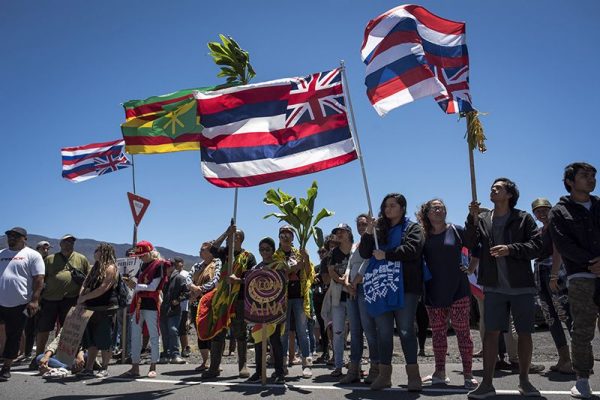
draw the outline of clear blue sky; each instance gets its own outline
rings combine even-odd
[[[0,160],[4,179],[0,217],[4,229],[19,224],[33,233],[56,237],[68,232],[80,237],[123,243],[132,240],[132,220],[125,192],[133,190],[130,168],[75,185],[61,178],[60,148],[118,139],[124,114],[120,103],[187,88],[221,83],[205,44],[221,33],[233,36],[249,53],[257,74],[255,82],[312,73],[337,67],[341,59],[346,61],[349,83],[375,209],[387,192],[401,192],[408,198],[408,210],[412,216],[421,202],[440,196],[448,205],[449,219],[462,225],[470,198],[467,145],[464,139],[465,123],[443,113],[432,99],[422,99],[390,112],[384,119],[379,117],[369,103],[364,90],[364,67],[358,54],[367,21],[402,3],[386,1],[247,1],[211,2],[187,1],[12,1],[3,1],[0,19],[2,142]],[[483,118],[489,152],[476,155],[478,193],[483,205],[489,205],[489,188],[494,177],[506,176],[516,181],[522,193],[517,207],[528,210],[534,197],[543,196],[555,202],[564,191],[561,180],[564,165],[582,159],[600,167],[600,139],[597,125],[600,85],[596,69],[600,61],[599,1],[423,1],[419,3],[442,17],[466,22],[471,66],[471,93],[477,108],[490,114]],[[196,151],[136,157],[137,193],[153,201],[140,227],[139,238],[186,253],[195,254],[201,242],[219,236],[232,216],[233,190],[216,188],[203,180]],[[277,235],[277,222],[261,218],[273,210],[261,202],[268,187],[277,187],[294,194],[303,194],[314,178],[320,183],[318,205],[337,212],[320,225],[327,231],[340,222],[353,223],[355,216],[367,208],[358,161],[344,166],[311,175],[240,190],[237,225],[246,231],[246,247],[256,253],[259,238]]]

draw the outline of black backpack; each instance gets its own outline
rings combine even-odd
[[[124,308],[128,306],[129,289],[125,283],[122,279],[121,275],[119,272],[118,279],[116,286],[117,299],[118,307],[120,308]]]

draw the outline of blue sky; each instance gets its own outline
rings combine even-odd
[[[133,224],[125,192],[133,190],[130,168],[75,185],[61,178],[60,148],[118,139],[124,114],[120,103],[186,88],[218,84],[217,71],[205,45],[222,33],[233,36],[249,53],[257,75],[253,82],[303,75],[333,68],[346,61],[349,84],[375,210],[386,192],[402,192],[407,198],[411,216],[422,202],[440,196],[448,206],[450,220],[462,225],[470,198],[467,145],[463,138],[466,123],[442,112],[432,98],[424,98],[379,117],[369,103],[364,90],[364,67],[358,54],[367,21],[402,3],[386,1],[231,1],[226,3],[190,1],[68,1],[5,1],[0,12],[1,87],[0,98],[3,143],[0,153],[4,182],[0,219],[6,228],[19,225],[33,233],[56,237],[68,232],[80,237],[122,243],[131,241]],[[600,81],[597,77],[600,3],[596,1],[423,1],[419,3],[442,17],[467,23],[471,89],[475,107],[490,114],[482,118],[489,151],[475,155],[479,199],[489,207],[489,187],[495,177],[506,176],[516,181],[522,194],[517,207],[528,210],[533,199],[541,195],[554,202],[563,194],[562,169],[571,161],[584,160],[600,166],[597,118]],[[203,241],[217,237],[227,226],[233,210],[233,190],[214,187],[203,179],[197,152],[135,156],[137,192],[152,202],[140,226],[138,238],[193,255]],[[268,187],[279,187],[292,194],[303,195],[314,179],[320,185],[318,205],[337,212],[320,225],[327,231],[340,222],[353,223],[355,216],[367,208],[358,161],[324,172],[239,190],[238,226],[246,231],[246,247],[256,253],[259,238],[277,235],[277,222],[262,217],[274,210],[261,202]]]

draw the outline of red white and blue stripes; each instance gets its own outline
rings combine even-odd
[[[447,113],[467,112],[472,110],[468,81],[469,62],[465,36],[465,24],[444,19],[433,14],[421,6],[411,5],[402,5],[391,10],[370,21],[366,28],[360,55],[367,66],[365,82],[368,96],[379,115],[384,115],[392,109],[426,96],[433,96],[443,110]]]
[[[222,187],[248,187],[319,171],[344,164],[358,158],[350,132],[344,101],[340,70],[336,69],[303,77],[289,78],[209,92],[196,93],[199,114],[204,128],[201,135],[202,170],[206,179],[213,184]]]
[[[62,162],[62,177],[73,182],[81,182],[110,172],[129,167],[131,163],[124,153],[125,142],[122,139],[109,142],[88,144],[89,145],[61,148]]]

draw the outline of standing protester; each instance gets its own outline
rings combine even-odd
[[[282,322],[276,324],[267,324],[266,329],[268,333],[269,341],[273,357],[273,362],[275,370],[272,376],[273,383],[282,385],[285,381],[283,358],[283,351],[281,339]],[[262,260],[259,264],[252,268],[253,270],[258,269],[287,269],[287,264],[284,262],[278,262],[273,259],[275,251],[275,243],[272,238],[266,237],[259,242],[259,250]],[[262,363],[262,341],[256,340],[254,348],[255,350],[255,357],[256,371],[248,380],[248,382],[257,383],[261,381]],[[260,330],[257,325],[253,330],[260,334]]]
[[[330,284],[330,277],[327,268],[321,268],[321,263],[315,273],[315,277],[313,285],[313,301],[319,333],[318,335],[322,354],[315,360],[318,363],[327,363],[330,359],[329,344],[330,342],[327,328],[321,314],[324,299]],[[321,262],[325,259],[329,252],[326,240],[325,244],[317,251]]]
[[[180,324],[178,329],[179,339],[181,346],[181,356],[186,358],[190,356],[191,352],[188,335],[190,330],[189,317],[189,298],[187,298],[181,302],[181,317]],[[185,279],[187,288],[192,282],[190,273],[184,269],[184,260],[180,257],[173,257],[173,263],[176,271]]]
[[[392,362],[394,332],[394,321],[398,327],[405,360],[408,380],[407,387],[408,391],[421,391],[422,385],[417,358],[417,340],[414,327],[417,304],[422,293],[423,281],[423,274],[421,256],[424,243],[424,237],[421,227],[406,217],[407,202],[404,196],[398,193],[392,193],[385,196],[380,206],[379,219],[375,222],[374,218],[369,218],[369,224],[361,239],[359,250],[361,257],[370,259],[364,279],[365,298],[369,301],[369,310],[375,317],[380,364],[378,376],[370,386],[372,390],[380,390],[391,386]],[[380,247],[376,248],[373,234],[375,229]],[[392,275],[393,281],[388,278]]]
[[[49,242],[44,240],[45,241],[40,241],[37,243],[35,248],[42,257],[44,260],[49,254],[49,252],[52,247]]]
[[[548,326],[559,355],[559,359],[556,365],[551,366],[549,370],[567,374],[573,374],[570,351],[562,324],[564,322],[570,334],[572,329],[572,320],[566,284],[566,272],[560,254],[553,245],[549,230],[548,217],[552,205],[546,198],[538,198],[532,202],[532,211],[535,216],[544,226],[538,230],[542,237],[542,252],[534,263],[534,275],[544,318]],[[560,282],[560,288],[555,286],[556,294],[550,286],[551,271],[554,263],[558,264],[557,270],[560,280],[554,280],[554,284]]]
[[[181,303],[187,300],[188,296],[188,292],[186,278],[182,276],[172,263],[167,263],[165,270],[167,279],[165,284],[162,289],[162,298],[159,316],[161,335],[165,360],[172,364],[185,364],[185,360],[181,356],[179,348],[179,330],[182,314]]]
[[[495,389],[492,383],[498,348],[499,333],[510,329],[509,319],[512,314],[518,336],[519,376],[518,391],[524,396],[539,397],[540,393],[529,381],[529,369],[531,361],[533,344],[531,335],[534,331],[535,301],[536,289],[530,261],[538,256],[541,246],[541,239],[537,232],[537,226],[532,216],[526,212],[515,208],[519,197],[519,192],[515,183],[507,178],[497,178],[491,186],[490,199],[494,205],[494,210],[480,213],[479,203],[473,201],[469,206],[470,213],[467,219],[465,244],[468,249],[480,246],[480,257],[478,283],[484,287],[485,331],[483,347],[483,379],[477,388],[468,394],[468,398],[483,399],[495,395]]]
[[[243,231],[236,229],[235,225],[231,224],[223,234],[214,241],[214,246],[218,248],[226,238],[228,246],[219,248],[219,257],[227,266],[227,274],[223,274],[220,278],[226,280],[229,284],[231,288],[236,287],[237,291],[233,300],[235,314],[231,320],[231,330],[233,335],[236,340],[238,356],[238,369],[240,378],[248,378],[250,375],[247,368],[247,325],[244,318],[244,286],[243,281],[246,271],[250,269],[256,265],[256,259],[252,253],[242,248],[242,244],[245,236]],[[220,375],[220,365],[226,337],[226,330],[224,329],[211,340],[211,361],[209,369],[202,374],[202,379],[209,379]],[[233,263],[230,263],[229,254],[232,245],[233,245],[234,255]]]
[[[108,376],[108,365],[112,355],[112,337],[116,312],[118,308],[117,291],[118,274],[116,264],[116,256],[113,246],[107,243],[102,243],[95,249],[94,256],[95,261],[82,286],[77,304],[83,304],[86,309],[94,311],[86,327],[83,338],[83,343],[88,352],[87,360],[85,369],[78,374],[85,377],[94,376],[93,366],[100,349],[102,357],[102,367],[95,376],[99,378],[104,378]]]
[[[339,244],[330,254],[327,258],[327,268],[332,281],[328,292],[331,297],[333,332],[333,342],[334,364],[335,368],[330,375],[336,377],[342,377],[342,368],[344,364],[345,333],[346,311],[346,302],[349,296],[349,286],[346,273],[352,249],[353,241],[352,229],[346,224],[340,224],[331,231],[336,237]]]
[[[448,323],[451,322],[457,339],[463,367],[464,387],[468,389],[474,389],[478,383],[473,376],[472,369],[473,344],[470,332],[470,287],[467,276],[468,266],[463,264],[462,250],[465,236],[463,227],[447,223],[446,218],[447,213],[445,204],[439,199],[433,199],[423,204],[417,214],[418,219],[423,228],[426,240],[423,251],[423,257],[433,277],[425,283],[425,305],[432,330],[432,338],[435,361],[435,372],[422,379],[423,383],[434,384],[448,384],[450,381],[446,374],[445,364],[448,345],[447,341]]]
[[[590,398],[592,394],[589,382],[589,378],[594,362],[591,342],[594,336],[600,309],[600,198],[591,194],[596,186],[596,168],[588,163],[578,162],[567,165],[564,172],[564,185],[569,195],[562,197],[550,212],[550,230],[553,242],[562,256],[568,276],[569,286],[568,296],[573,320],[573,329],[571,339],[571,355],[577,378],[576,384],[571,388],[571,396],[578,398]],[[555,287],[558,279],[558,270],[554,264],[550,276],[550,285]]]
[[[37,313],[44,279],[44,263],[39,253],[26,246],[27,234],[26,230],[20,227],[15,227],[5,232],[8,248],[0,250],[0,320],[5,322],[6,341],[3,352],[4,363],[0,371],[0,381],[8,381],[11,376],[10,370],[13,362],[17,356],[21,338],[27,317],[31,317]]]
[[[142,327],[145,321],[149,333],[151,352],[151,362],[147,378],[153,378],[157,377],[156,366],[159,360],[159,344],[158,317],[161,291],[165,280],[165,270],[168,263],[164,260],[160,259],[160,255],[154,250],[154,246],[149,241],[141,241],[136,244],[134,256],[141,258],[142,263],[135,280],[123,277],[126,284],[135,291],[130,310],[132,314],[131,320],[132,368],[124,375],[130,377],[140,377],[139,366],[141,358]]]
[[[367,312],[364,298],[363,279],[368,262],[368,260],[362,258],[358,250],[360,243],[355,243],[352,248],[352,252],[346,273],[346,282],[350,295],[346,303],[348,317],[350,325],[351,344],[350,345],[350,362],[347,375],[339,382],[343,384],[350,384],[360,381],[361,373],[360,367],[363,355],[364,336],[366,335],[369,352],[370,368],[364,383],[371,384],[376,378],[378,374],[378,370],[379,358],[377,344],[377,337],[374,320]],[[360,238],[364,234],[368,225],[368,214],[360,214],[356,219],[356,226]]]
[[[222,263],[218,257],[218,249],[213,246],[212,242],[206,242],[201,245],[199,254],[202,261],[193,265],[191,271],[191,281],[188,285],[190,292],[190,323],[196,326],[196,320],[199,303],[203,296],[215,289],[221,274]],[[196,371],[203,372],[207,369],[206,364],[209,358],[209,352],[211,345],[211,340],[201,340],[198,336],[198,346],[202,359],[202,364],[196,368]],[[220,355],[219,362],[215,359],[215,365],[220,364]]]
[[[38,322],[38,332],[36,342],[37,349],[45,349],[50,331],[54,330],[56,321],[62,326],[70,309],[77,304],[77,300],[83,281],[90,270],[89,262],[84,255],[74,251],[75,237],[70,234],[65,234],[60,241],[60,252],[49,255],[45,258],[45,286],[42,294],[41,311]]]
[[[284,357],[284,366],[288,363],[285,355],[288,351],[288,333],[291,321],[291,315],[294,314],[296,332],[302,356],[302,374],[303,378],[308,378],[312,377],[312,358],[310,354],[308,334],[307,320],[310,316],[310,287],[314,280],[314,271],[305,249],[298,249],[293,246],[293,241],[294,235],[293,230],[290,226],[286,225],[279,228],[279,234],[280,246],[275,255],[276,259],[280,257],[285,259],[289,266],[288,285],[288,292],[287,290],[288,301],[285,330],[281,338]]]

